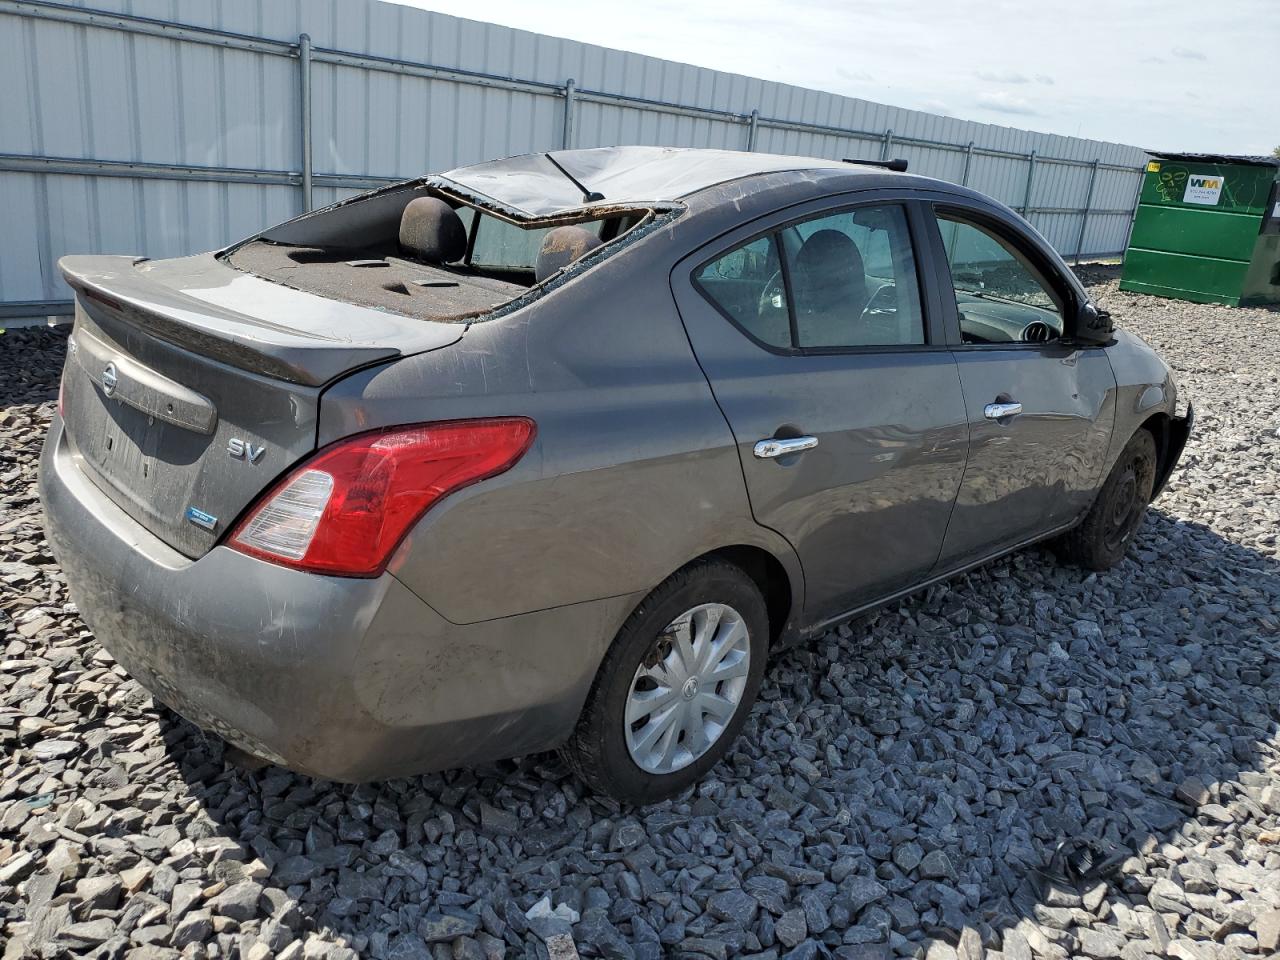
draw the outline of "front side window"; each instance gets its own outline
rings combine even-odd
[[[938,223],[947,256],[958,309],[962,342],[973,344],[1050,341],[1062,337],[1063,327],[1061,299],[1026,256],[1010,242],[981,226],[939,213]]]
[[[911,242],[904,208],[896,203],[858,208],[795,223],[743,245],[702,266],[693,278],[703,294],[743,330],[768,346],[819,352],[830,349],[924,344],[924,322]]]

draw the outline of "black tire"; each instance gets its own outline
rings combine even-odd
[[[1108,570],[1122,559],[1139,530],[1152,496],[1156,474],[1157,456],[1155,441],[1147,430],[1139,429],[1127,444],[1083,521],[1056,541],[1056,550],[1062,560],[1096,571]]]
[[[560,751],[571,768],[591,789],[625,803],[648,804],[677,795],[706,774],[726,754],[748,717],[762,679],[768,650],[769,623],[766,605],[754,581],[736,566],[722,560],[708,559],[694,562],[668,578],[645,598],[623,625],[604,658],[573,735]],[[643,769],[633,758],[626,742],[625,709],[640,662],[653,654],[670,624],[687,611],[707,602],[725,604],[738,613],[746,627],[750,655],[744,689],[735,712],[706,752],[681,769],[659,775]]]

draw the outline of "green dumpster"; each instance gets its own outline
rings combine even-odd
[[[1201,302],[1241,305],[1280,302],[1280,158],[1177,153],[1152,153],[1144,178],[1123,269],[1120,289]]]

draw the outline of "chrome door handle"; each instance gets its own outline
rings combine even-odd
[[[771,459],[812,449],[818,447],[818,438],[810,436],[804,436],[793,438],[769,438],[758,441],[754,446],[753,451],[755,457],[761,459]]]
[[[996,402],[987,404],[984,409],[984,415],[986,419],[993,420],[999,420],[1022,413],[1022,404],[1019,402]]]

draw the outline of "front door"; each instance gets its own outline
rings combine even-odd
[[[947,207],[937,218],[955,300],[954,350],[969,419],[970,441],[968,463],[942,553],[940,569],[952,568],[1030,539],[1073,520],[1088,507],[1099,479],[1114,417],[1115,379],[1103,347],[1081,348],[1063,340],[1065,311],[1075,307],[1070,288],[1057,284],[1034,248],[1006,226]]]
[[[829,619],[921,580],[937,561],[965,464],[967,423],[955,358],[942,342],[941,326],[929,329],[911,239],[925,228],[924,212],[900,203],[870,203],[838,210],[826,209],[745,228],[684,261],[672,275],[677,301],[696,354],[736,438],[755,520],[789,539],[804,567],[807,619]]]

